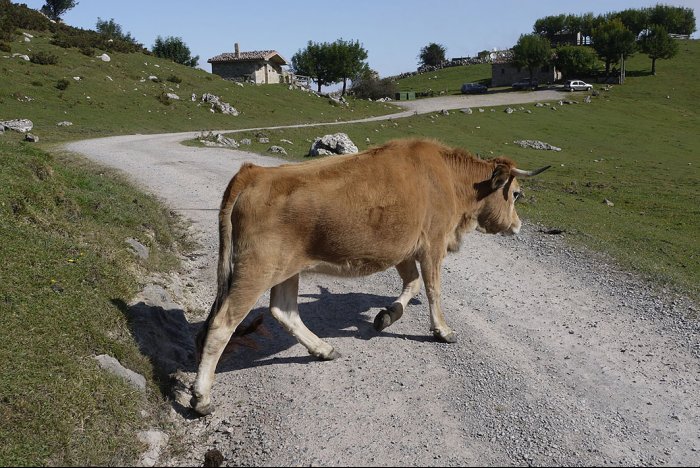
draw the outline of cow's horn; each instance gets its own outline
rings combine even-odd
[[[511,175],[522,178],[532,177],[537,175],[543,172],[551,167],[551,165],[550,165],[531,171],[526,171],[515,168],[511,169]]]

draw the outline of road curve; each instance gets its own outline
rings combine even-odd
[[[169,466],[201,466],[206,451],[216,447],[224,456],[226,465],[286,466],[295,465],[391,466],[612,465],[658,465],[697,466],[700,461],[700,369],[697,320],[685,317],[696,304],[654,292],[653,288],[601,257],[568,248],[562,236],[547,235],[528,223],[515,239],[477,234],[467,236],[461,251],[447,258],[443,270],[443,304],[448,322],[458,334],[458,344],[446,345],[431,340],[426,297],[418,294],[400,321],[378,335],[371,326],[374,315],[398,295],[401,286],[397,273],[390,271],[368,277],[352,279],[305,275],[300,282],[300,308],[305,324],[344,355],[333,362],[317,362],[271,319],[266,321],[267,334],[257,337],[258,349],[241,348],[220,363],[212,395],[218,410],[204,418],[195,418],[181,407],[175,421],[185,434],[184,447],[158,462]],[[125,172],[133,181],[185,215],[192,223],[191,233],[203,246],[186,260],[184,273],[170,277],[169,293],[185,309],[190,322],[199,323],[213,296],[217,244],[216,209],[228,180],[244,160],[274,166],[280,160],[239,151],[181,146],[178,141],[194,136],[193,132],[165,135],[132,135],[68,143],[68,149]],[[403,103],[405,114],[488,105],[488,95],[447,97]],[[176,377],[185,389],[195,375],[193,364],[185,352],[174,355],[181,370]],[[166,342],[175,320],[153,310],[163,322],[158,335]],[[268,295],[259,300],[253,313],[266,313]],[[550,101],[540,91],[533,100]],[[525,97],[532,93],[502,93]]]

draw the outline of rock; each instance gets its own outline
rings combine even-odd
[[[24,37],[31,39],[35,38],[34,37],[33,35],[26,32],[24,32],[22,33]]]
[[[283,143],[290,145],[293,145],[293,142],[287,139],[280,139],[280,142]]]
[[[240,142],[241,145],[251,145],[252,143],[251,139],[245,138],[243,139],[241,139]]]
[[[347,154],[356,153],[359,151],[357,147],[345,133],[337,133],[335,134],[330,134],[316,139],[312,144],[309,153],[310,156],[326,155],[331,154]]]
[[[229,104],[225,102],[221,101],[220,97],[209,93],[204,93],[201,98],[202,102],[206,102],[211,103],[211,111],[217,112],[228,115],[237,116],[239,115],[239,111]]]
[[[505,110],[505,111],[507,114],[511,114],[516,111],[513,108],[509,107],[508,106]]]
[[[610,207],[613,207],[614,205],[614,203],[609,200],[607,198],[603,200],[603,203]]]
[[[168,435],[163,432],[156,430],[150,430],[146,431],[142,431],[138,433],[138,437],[139,441],[149,446],[147,451],[141,456],[137,465],[143,467],[150,467],[155,466],[163,450],[167,445],[169,439]]]
[[[220,467],[224,460],[222,453],[217,449],[209,449],[205,454],[203,467]]]
[[[222,147],[239,148],[239,143],[234,140],[223,135],[219,133],[210,132],[207,134],[203,133],[196,138],[206,146],[213,147]]]
[[[27,133],[24,139],[24,141],[36,143],[39,142],[39,137],[30,133]]]
[[[191,96],[191,101],[194,102],[197,100],[197,96],[196,93],[192,93]]]
[[[258,140],[258,142],[262,144],[266,144],[269,143],[269,138],[265,137],[259,137]]]
[[[129,383],[138,389],[145,390],[146,386],[146,379],[141,375],[121,365],[118,360],[111,356],[103,354],[95,357],[100,367],[105,370],[113,374],[123,378]]]
[[[166,93],[166,96],[170,99],[176,100],[180,100],[179,96],[177,94],[171,93]]]
[[[584,99],[584,103],[591,103],[591,95],[586,95]]]
[[[102,55],[96,56],[98,58],[104,62],[110,62],[111,60],[110,56],[108,54],[104,53]]]
[[[25,133],[31,131],[33,127],[33,122],[28,119],[13,119],[15,120],[0,121],[0,126],[2,126],[6,129],[11,130],[22,133]]]
[[[269,148],[268,147],[268,152],[285,155],[286,157],[287,153],[286,151],[283,147],[274,145]]]
[[[149,248],[142,244],[137,240],[133,238],[127,238],[126,241],[132,248],[134,253],[141,259],[146,260],[149,258]]]
[[[464,108],[459,111],[465,114],[470,115],[473,113],[473,112],[471,108]]]
[[[26,61],[30,61],[30,59],[28,55],[24,54],[15,53],[11,56],[14,58],[14,57],[18,57]]]
[[[154,75],[150,75],[148,78],[148,80],[155,82],[156,82],[160,81],[158,77]]]
[[[81,77],[79,76],[75,76],[72,78],[76,81],[80,81],[81,79]]]
[[[445,116],[449,116],[450,115],[448,110],[444,109],[440,111],[441,114]]]
[[[537,140],[517,140],[513,142],[523,148],[531,148],[540,150],[544,150],[561,151],[561,148],[557,147],[541,141]]]
[[[485,112],[486,111],[482,108],[480,108],[477,110],[481,113]]]
[[[58,126],[65,127],[74,125],[73,124],[73,123],[69,121],[62,121],[55,124]]]

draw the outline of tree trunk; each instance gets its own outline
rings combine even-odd
[[[346,90],[347,78],[343,78],[343,83],[342,94],[340,95],[345,96],[346,94]]]
[[[655,66],[656,58],[652,58],[652,69],[651,71],[654,76],[656,75],[656,70]]]
[[[318,90],[317,90],[320,95],[322,86],[320,81],[316,83],[318,83]]]

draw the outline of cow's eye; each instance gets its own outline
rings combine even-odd
[[[517,201],[522,196],[522,192],[520,191],[513,191],[514,201]]]

